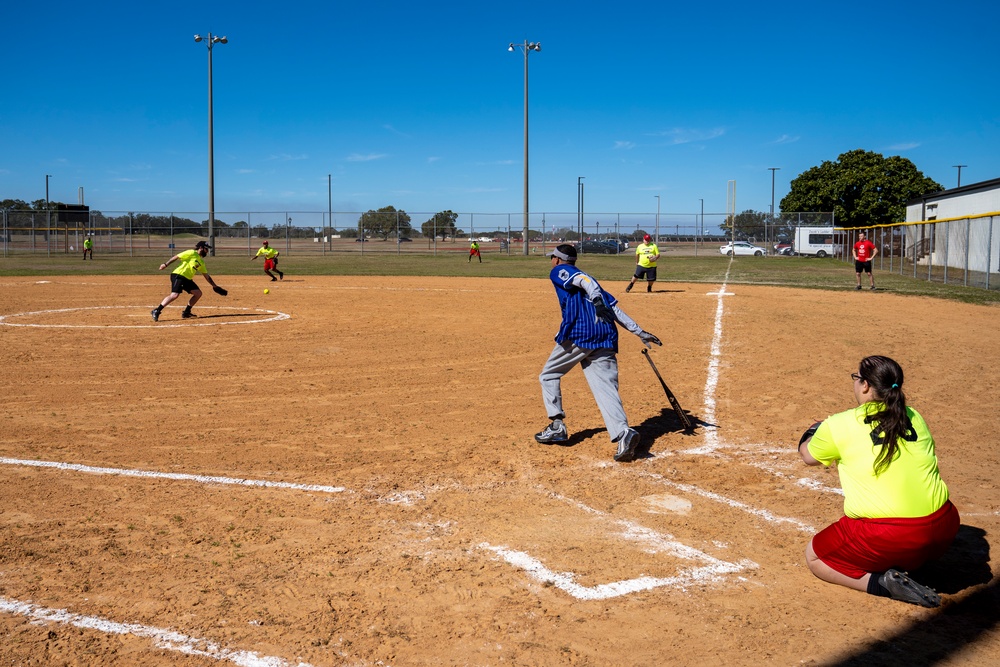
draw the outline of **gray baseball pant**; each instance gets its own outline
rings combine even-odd
[[[609,436],[614,443],[630,428],[619,393],[618,372],[616,354],[613,350],[605,349],[588,350],[578,347],[571,342],[561,344],[557,343],[545,364],[539,377],[543,399],[549,419],[564,418],[561,390],[561,378],[578,364],[581,366],[604,420]]]

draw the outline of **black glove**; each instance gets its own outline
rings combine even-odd
[[[662,343],[654,334],[647,332],[643,331],[639,333],[639,337],[646,347],[647,349],[651,347],[651,343],[662,347]]]
[[[818,428],[822,423],[822,421],[818,421],[813,424],[807,429],[805,430],[800,438],[797,448],[800,448],[805,441],[809,439],[814,435]]]
[[[617,320],[614,311],[606,305],[602,297],[598,297],[592,301],[598,318],[612,324]]]
[[[225,289],[219,286],[215,285],[214,287],[213,285],[213,291],[218,294],[222,296],[227,296],[229,292]]]

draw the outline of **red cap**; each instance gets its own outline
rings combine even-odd
[[[651,241],[651,237],[649,234],[645,234],[643,237],[644,242],[648,242]]]

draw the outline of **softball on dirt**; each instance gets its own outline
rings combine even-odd
[[[264,294],[269,294],[270,289],[264,289]]]

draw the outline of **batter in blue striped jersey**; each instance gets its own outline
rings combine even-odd
[[[555,339],[556,344],[539,377],[544,404],[551,423],[534,438],[543,444],[568,441],[561,395],[561,378],[577,365],[581,366],[604,420],[611,441],[618,444],[614,459],[621,462],[634,460],[641,436],[629,426],[618,389],[618,373],[617,358],[619,325],[638,336],[646,346],[663,344],[656,336],[645,331],[619,308],[617,298],[602,289],[595,279],[575,266],[577,255],[575,247],[564,243],[546,255],[551,258],[550,278],[555,288],[562,315],[562,321]]]

